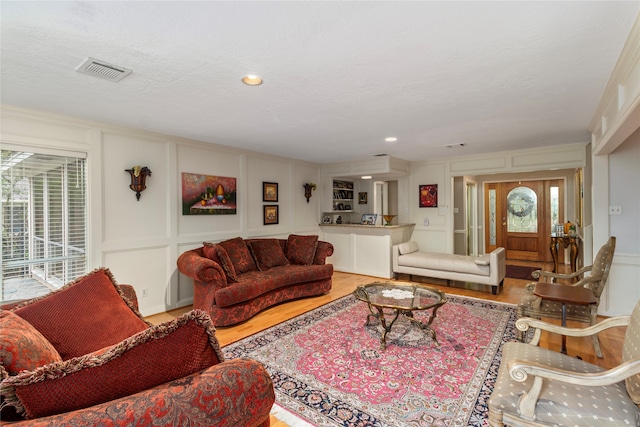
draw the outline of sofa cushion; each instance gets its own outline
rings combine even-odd
[[[289,262],[284,253],[277,239],[253,239],[246,242],[254,258],[259,270],[264,271],[268,270],[271,268],[279,266],[289,265]]]
[[[313,263],[318,237],[317,235],[313,235],[305,236],[292,234],[288,236],[286,248],[286,256],[291,264],[302,265],[310,265]]]
[[[62,360],[59,354],[50,342],[28,322],[10,311],[2,310],[0,313],[0,365],[6,370],[9,375],[15,375],[21,371],[25,370],[29,371],[46,364]]]
[[[30,419],[79,409],[133,394],[197,372],[223,361],[223,356],[219,347],[210,318],[204,311],[194,310],[176,319],[150,328],[124,340],[116,345],[79,357],[45,366],[30,372],[24,372],[3,382],[0,388],[8,403],[12,404]]]
[[[490,276],[490,267],[476,264],[473,257],[461,255],[437,253],[418,252],[414,252],[406,255],[402,255],[398,257],[398,265],[408,267],[464,273],[485,276]]]
[[[257,267],[245,242],[240,236],[236,238],[230,239],[219,243],[218,245],[225,249],[233,265],[236,274],[239,275],[251,271],[257,270]]]
[[[402,255],[409,254],[415,252],[419,250],[417,243],[414,241],[409,241],[411,242],[406,242],[398,245],[399,254]]]
[[[311,265],[307,266],[297,265],[280,266],[272,268],[266,271],[260,271],[250,272],[243,275],[239,276],[239,282],[225,288],[218,290],[215,294],[215,302],[218,307],[228,307],[240,303],[251,300],[259,296],[276,289],[308,282],[312,282],[331,278],[333,273],[333,267],[330,263],[323,265]]]
[[[225,273],[227,283],[237,282],[238,278],[233,265],[225,249],[219,245],[208,242],[203,242],[203,255],[207,258],[219,264]]]
[[[13,312],[27,321],[36,329],[53,345],[63,360],[86,354],[119,342],[147,328],[149,324],[145,322],[139,312],[123,299],[109,270],[104,267],[81,277],[57,290],[42,297],[27,301],[13,308]]]

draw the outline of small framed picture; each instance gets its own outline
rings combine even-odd
[[[278,202],[278,183],[268,182],[263,182],[263,202]]]
[[[264,225],[279,224],[279,218],[278,205],[263,205],[263,219]]]
[[[361,220],[360,224],[365,225],[375,225],[377,214],[363,214]]]
[[[359,196],[358,199],[359,204],[367,204],[368,202],[368,196],[367,192],[359,192],[358,195]]]
[[[419,185],[419,208],[428,207],[438,207],[438,184],[431,184],[429,185]]]

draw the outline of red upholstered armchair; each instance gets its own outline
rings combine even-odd
[[[139,315],[134,287],[116,285],[108,269],[99,269],[59,290],[37,299],[3,306],[0,312],[0,384],[2,424],[37,426],[91,426],[100,425],[123,426],[232,426],[263,427],[269,425],[269,412],[275,400],[273,384],[264,367],[256,361],[245,359],[224,360],[209,316],[204,311],[194,310],[174,320],[158,325],[150,325]]]

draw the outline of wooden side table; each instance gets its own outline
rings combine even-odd
[[[567,285],[539,282],[535,284],[534,295],[547,300],[560,302],[562,305],[562,312],[561,323],[563,327],[566,327],[566,303],[585,305],[596,304],[598,301],[591,290],[587,288]],[[561,352],[567,355],[566,340],[566,336],[562,334],[562,345]]]
[[[554,265],[553,270],[554,274],[558,272],[558,245],[560,245],[564,248],[570,247],[570,253],[571,271],[575,272],[577,268],[577,260],[579,252],[579,245],[580,237],[562,234],[551,233],[551,240],[550,249]]]

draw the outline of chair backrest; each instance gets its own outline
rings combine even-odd
[[[591,275],[599,280],[595,282],[591,282],[590,287],[597,298],[600,298],[608,277],[614,255],[616,242],[616,237],[611,236],[607,242],[599,250],[594,260],[591,271]]]
[[[640,358],[640,299],[636,305],[631,315],[631,321],[626,331],[624,340],[621,360],[624,362],[634,359]],[[640,404],[640,375],[633,375],[625,380],[627,391],[630,397],[636,404]]]

